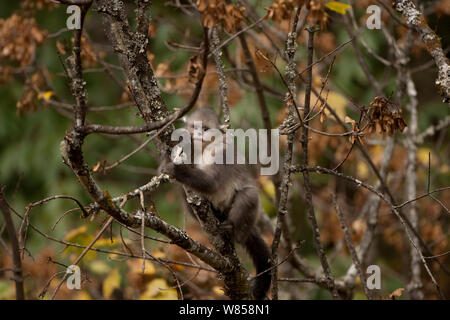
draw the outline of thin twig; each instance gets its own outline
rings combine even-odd
[[[107,221],[94,238],[91,242],[82,252],[78,257],[72,264],[73,265],[77,265],[81,260],[89,251],[101,236],[103,233],[109,226],[113,221],[114,219],[113,217],[109,217]],[[51,300],[55,299],[57,293],[64,282],[67,278],[69,274],[69,273],[66,272],[56,287],[55,290],[52,295]]]
[[[369,300],[373,299],[372,295],[367,286],[366,278],[354,246],[346,220],[337,202],[336,195],[332,193],[332,200],[335,207],[338,218],[342,229],[344,233],[344,237],[347,247],[350,251],[353,262],[355,266],[358,271],[360,277],[360,281],[363,288],[364,292]]]

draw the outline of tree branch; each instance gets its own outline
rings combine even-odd
[[[404,16],[408,25],[412,27],[419,33],[426,48],[434,60],[438,70],[438,76],[435,83],[439,90],[440,94],[443,98],[443,102],[450,104],[450,64],[443,49],[439,38],[433,30],[428,25],[423,14],[419,11],[411,0],[394,0],[393,4],[396,10]]]
[[[22,267],[21,261],[19,244],[16,230],[11,215],[10,210],[5,197],[4,191],[4,187],[0,185],[0,210],[3,214],[4,220],[12,248],[13,268],[13,279],[15,283],[16,291],[16,300],[24,300],[25,298],[23,282]]]

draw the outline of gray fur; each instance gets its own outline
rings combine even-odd
[[[180,182],[198,192],[210,201],[216,212],[223,216],[223,227],[229,229],[235,240],[246,247],[253,259],[258,273],[270,268],[270,252],[255,225],[260,211],[260,202],[258,189],[254,180],[246,165],[230,164],[186,164],[176,165],[170,163],[166,171]],[[202,121],[202,125],[208,129],[220,129],[220,121],[212,108],[199,108],[186,118],[185,128],[193,135],[194,121]],[[256,299],[263,299],[270,285],[270,272],[267,272],[257,278],[253,290],[253,294]],[[224,141],[203,141],[204,149],[208,144],[219,145],[218,152],[224,153]]]

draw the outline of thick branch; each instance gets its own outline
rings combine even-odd
[[[420,35],[424,43],[427,50],[433,58],[438,69],[438,76],[435,83],[439,90],[441,95],[444,99],[444,103],[450,103],[450,64],[441,45],[440,39],[432,29],[428,25],[423,15],[416,7],[414,3],[410,0],[394,0],[393,4],[396,10],[404,16],[408,25],[412,26]]]
[[[25,299],[23,283],[24,281],[22,273],[22,266],[21,261],[19,244],[17,234],[11,215],[10,210],[5,197],[4,191],[4,187],[0,185],[0,210],[3,214],[4,220],[12,248],[12,252],[13,264],[14,267],[13,272],[14,275],[13,280],[15,281],[16,291],[16,300],[23,300]]]
[[[287,135],[287,144],[283,164],[283,169],[281,182],[279,188],[280,198],[278,204],[276,227],[272,244],[272,265],[275,266],[271,271],[272,281],[272,297],[274,300],[278,299],[278,267],[278,249],[281,237],[283,222],[286,218],[289,191],[291,180],[291,173],[289,169],[293,162],[293,155],[294,139],[296,134],[295,130]],[[294,119],[294,109],[298,114],[298,110],[294,102],[296,97],[295,92],[296,88],[295,81],[295,74],[296,66],[294,60],[296,49],[296,29],[301,8],[302,7],[298,7],[296,13],[293,26],[291,31],[288,35],[286,45],[286,55],[288,58],[288,63],[286,67],[286,73],[289,82],[287,86],[288,91],[287,96],[288,105],[289,109],[287,118],[285,120],[284,124],[288,125],[292,123]],[[279,77],[283,78],[281,72]]]
[[[142,18],[146,13],[147,5],[141,4],[138,9],[138,26],[136,33],[132,33],[126,15],[123,2],[117,1],[97,0],[97,12],[103,15],[108,35],[119,58],[120,63],[128,80],[129,89],[147,126],[151,126],[156,121],[165,121],[169,117],[169,113],[161,96],[154,73],[148,61],[146,54],[148,39],[147,35],[143,34],[146,22]],[[245,271],[234,257],[235,253],[232,243],[222,235],[217,233],[210,233],[210,237],[216,239],[216,248],[224,257],[206,247],[200,245],[190,238],[182,231],[168,224],[155,216],[145,217],[145,225],[167,236],[175,243],[187,251],[193,253],[215,268],[224,275],[225,284],[228,289],[227,292],[232,299],[242,299],[248,297],[248,284]],[[82,146],[85,135],[81,130],[74,130],[67,134],[62,145],[66,160],[70,165],[81,183],[101,208],[120,222],[130,226],[140,225],[140,217],[132,216],[117,206],[112,200],[107,191],[101,190],[94,180],[88,167],[83,158]],[[155,142],[157,148],[161,155],[166,156],[170,153],[172,125],[163,131]],[[192,98],[183,112],[187,112],[195,103],[201,88],[201,84],[195,88]],[[202,200],[201,207],[206,208],[205,215],[214,218],[208,203]],[[203,61],[206,61],[206,49]],[[203,81],[202,73],[199,83]]]
[[[333,294],[333,298],[337,299],[339,297],[334,286],[334,281],[328,261],[324,251],[324,249],[320,239],[319,229],[312,202],[312,196],[310,179],[308,171],[302,171],[304,183],[306,204],[306,208],[312,228],[314,244],[322,266],[329,287]],[[309,37],[308,38],[308,59],[307,63],[311,66],[307,72],[307,77],[304,110],[304,114],[307,115],[310,113],[310,104],[312,81],[312,72],[314,36],[315,30],[311,27],[307,28]],[[301,133],[302,155],[302,165],[307,168],[309,160],[308,153],[308,144],[309,140],[308,135],[308,127],[309,121],[305,118]]]

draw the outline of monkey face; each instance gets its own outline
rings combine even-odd
[[[220,124],[219,119],[215,112],[212,108],[207,107],[203,107],[196,110],[189,115],[186,120],[185,127],[191,135],[193,141],[198,140],[202,141],[203,144],[206,144],[210,142],[210,140],[207,141],[204,139],[205,135],[204,133],[210,129],[220,129]]]

